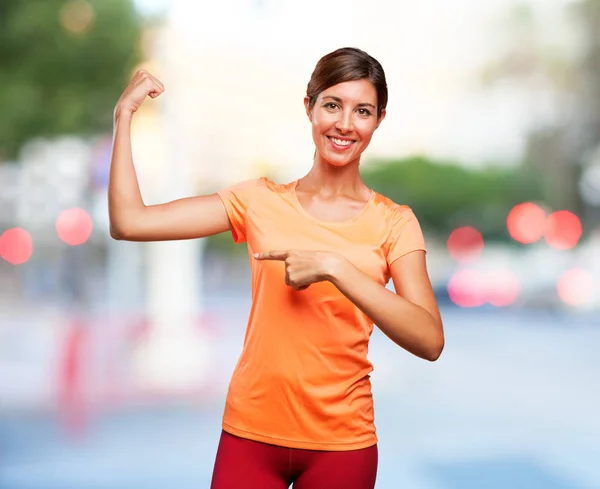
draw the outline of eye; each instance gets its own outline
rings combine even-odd
[[[333,102],[328,102],[323,105],[325,108],[333,110],[334,109],[338,107],[338,104],[337,104]]]
[[[358,111],[361,116],[369,117],[371,115],[371,111],[369,109],[363,108],[359,108]]]

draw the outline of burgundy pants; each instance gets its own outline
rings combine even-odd
[[[288,448],[240,438],[223,431],[219,442],[212,480],[211,489],[286,489],[293,483],[293,489],[373,489],[375,484],[378,460],[378,450],[376,445],[363,449],[347,451],[320,451]]]

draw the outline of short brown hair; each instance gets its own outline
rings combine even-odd
[[[309,109],[313,108],[320,93],[330,87],[344,82],[365,79],[370,80],[376,90],[378,102],[377,117],[381,116],[382,110],[386,107],[388,99],[387,85],[384,71],[380,63],[367,53],[357,48],[345,47],[336,50],[322,57],[317,63],[307,87],[307,96],[309,100]]]

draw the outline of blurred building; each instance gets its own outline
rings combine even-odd
[[[267,173],[285,180],[301,176],[311,165],[313,144],[302,101],[308,80],[317,61],[324,54],[342,46],[360,46],[381,61],[386,71],[390,94],[387,118],[372,141],[366,157],[399,157],[417,153],[457,160],[466,164],[498,163],[517,164],[525,147],[527,133],[540,111],[529,111],[527,93],[508,87],[488,91],[480,82],[481,72],[498,47],[490,33],[497,29],[497,17],[506,7],[505,2],[410,2],[398,7],[395,2],[381,0],[371,3],[330,1],[325,12],[319,2],[226,0],[221,2],[174,2],[168,13],[167,22],[154,41],[157,74],[166,83],[164,127],[177,127],[172,146],[180,163],[188,166],[201,188],[211,189],[258,174]]]

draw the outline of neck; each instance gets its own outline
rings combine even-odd
[[[306,176],[302,178],[305,185],[325,194],[356,193],[366,188],[359,171],[359,159],[340,167],[337,167],[327,162],[317,153],[314,160],[312,168]]]

